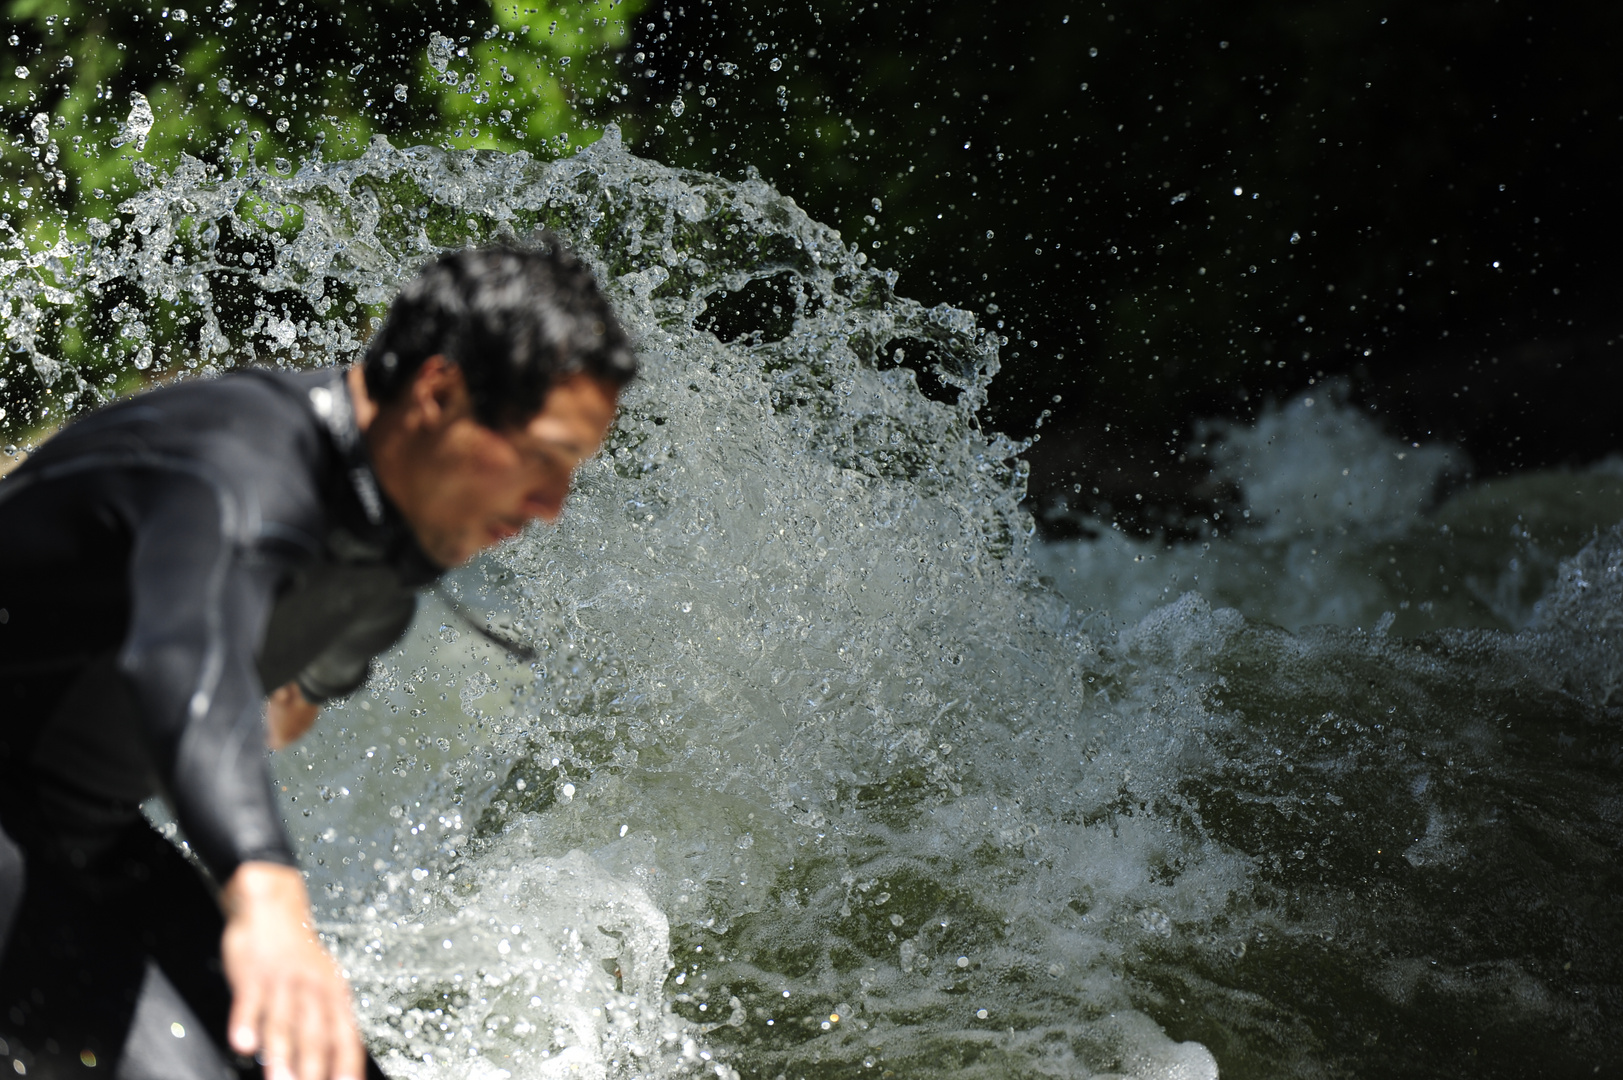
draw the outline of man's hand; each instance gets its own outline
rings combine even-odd
[[[227,920],[222,940],[223,967],[234,997],[228,1027],[231,1046],[242,1055],[260,1054],[267,1080],[363,1080],[365,1054],[355,1023],[348,984],[315,935],[303,877],[296,869],[266,862],[242,863],[226,884],[221,897]]]
[[[267,699],[266,706],[267,747],[272,750],[281,750],[295,742],[307,732],[315,720],[320,707],[306,701],[297,684],[291,682],[274,691]]]

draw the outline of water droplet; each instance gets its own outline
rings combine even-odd
[[[1089,47],[1088,53],[1090,57],[1097,57],[1099,52],[1098,47]]]
[[[1300,233],[1293,231],[1289,239],[1289,242],[1294,245],[1299,243],[1301,239]]]
[[[672,101],[670,108],[670,112],[673,117],[679,117],[685,112],[685,101],[679,96]]]
[[[186,1034],[184,1026],[177,1021],[170,1024],[170,1031],[173,1037],[178,1038],[184,1038]]]
[[[275,129],[280,133],[284,133],[288,131],[290,127],[290,122],[288,118],[284,117],[278,119],[275,124]]]
[[[430,36],[430,40],[427,49],[428,59],[435,71],[443,75],[446,71],[451,58],[453,42],[447,37],[437,32],[433,32]]]
[[[565,783],[561,789],[561,793],[565,800],[572,800],[576,792],[575,784],[569,783]]]
[[[783,65],[781,59],[774,57],[769,63],[769,69],[775,72],[781,70]]]
[[[396,84],[393,91],[393,95],[396,100],[404,103],[408,97],[408,87],[404,84]]]
[[[25,66],[18,65],[15,69],[14,74],[19,79],[26,79],[29,75],[29,69]]]
[[[976,1014],[976,1018],[984,1020],[988,1018],[989,1014],[987,1009],[982,1008],[977,1010]]]
[[[1233,195],[1237,197],[1243,195],[1243,188],[1238,186],[1233,189]]]

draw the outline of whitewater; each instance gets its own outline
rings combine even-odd
[[[54,326],[114,325],[105,347],[118,370],[206,377],[249,363],[310,367],[352,360],[395,287],[440,250],[555,230],[591,262],[634,338],[644,367],[602,455],[584,468],[561,525],[534,529],[447,579],[450,600],[536,652],[524,661],[472,631],[434,595],[368,684],[274,764],[328,940],[353,978],[368,1040],[387,1070],[400,1077],[1135,1077],[1254,1077],[1593,1075],[1619,1056],[1623,713],[1623,469],[1613,464],[1475,483],[1457,450],[1396,442],[1331,384],[1265,409],[1254,424],[1206,424],[1191,445],[1239,495],[1236,512],[1172,544],[1084,521],[1089,540],[1041,543],[1024,505],[1024,445],[981,426],[1001,341],[969,311],[910,302],[889,273],[753,174],[735,181],[637,158],[613,131],[567,159],[373,145],[355,160],[216,171],[187,160],[75,240],[6,261],[0,291],[9,347],[52,388],[45,407],[76,414],[112,392],[52,352]],[[920,392],[923,369],[958,395],[945,403]]]

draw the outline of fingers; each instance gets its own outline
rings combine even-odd
[[[353,1019],[353,1012],[346,1000],[342,1013],[343,1022],[334,1044],[332,1080],[362,1080],[365,1075],[365,1050]]]
[[[303,997],[297,1044],[297,1080],[329,1080],[328,1065],[332,1048],[330,1027],[332,1003],[326,995],[308,994]]]
[[[246,1054],[262,1048],[266,1080],[361,1080],[365,1073],[365,1051],[354,1023],[350,1003],[342,985],[324,986],[283,982],[266,995],[261,1027],[257,1033],[232,1011],[233,1048]]]
[[[262,985],[254,983],[240,988],[234,996],[228,1023],[229,1040],[234,1051],[242,1056],[251,1056],[260,1050],[259,1030],[264,1000]]]
[[[267,1080],[295,1080],[292,1068],[295,1045],[295,1011],[299,1002],[293,986],[286,982],[280,982],[271,990],[265,1011],[262,1038],[265,1076]],[[321,1080],[313,1076],[310,1080]]]

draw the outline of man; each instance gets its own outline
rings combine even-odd
[[[537,520],[558,518],[575,469],[598,450],[636,365],[624,335],[584,266],[551,242],[533,250],[504,248],[454,253],[429,266],[402,290],[358,368],[297,374],[257,371],[168,386],[73,423],[0,484],[0,1040],[15,1072],[32,1077],[115,1075],[123,1080],[171,1080],[253,1074],[257,1055],[269,1080],[354,1080],[379,1073],[359,1043],[347,984],[313,934],[308,896],[281,824],[264,754],[307,731],[320,704],[362,684],[371,658],[406,630],[418,588]],[[143,821],[137,804],[157,792],[166,798],[214,887]]]

